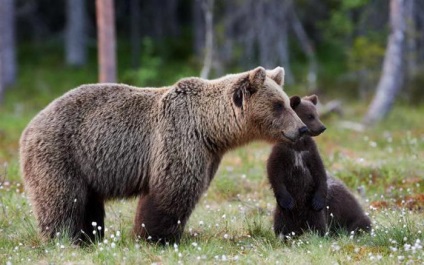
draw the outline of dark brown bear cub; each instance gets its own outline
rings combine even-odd
[[[297,97],[291,97],[291,104],[294,110],[309,129],[310,134],[295,144],[279,144],[274,147],[268,162],[268,175],[278,203],[276,209],[274,219],[274,228],[276,235],[288,236],[293,233],[298,236],[308,229],[324,234],[327,230],[327,226],[332,232],[342,229],[349,231],[369,231],[371,227],[371,221],[365,214],[358,202],[341,181],[327,175],[314,141],[310,136],[316,136],[325,130],[316,112],[317,96],[309,96],[301,100]],[[320,210],[327,205],[324,211]]]
[[[295,96],[290,99],[291,106],[308,127],[310,136],[305,136],[295,143],[291,144],[280,143],[274,146],[267,163],[268,176],[278,204],[276,208],[274,219],[274,230],[276,234],[286,236],[294,234],[299,235],[305,230],[311,229],[323,235],[327,232],[325,213],[321,210],[324,208],[327,194],[326,172],[315,143],[311,136],[317,136],[325,130],[325,126],[319,120],[315,105],[317,102],[317,97],[313,95],[301,99]]]
[[[330,176],[327,179],[328,189],[327,202],[328,208],[326,208],[327,222],[329,227],[332,232],[336,232],[341,229],[350,232],[362,232],[360,231],[369,232],[371,229],[371,220],[364,212],[360,205],[353,195],[344,184],[343,182]]]

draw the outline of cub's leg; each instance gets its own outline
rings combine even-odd
[[[285,236],[295,237],[304,233],[302,229],[301,224],[302,217],[295,211],[287,210],[277,206],[274,213],[274,230],[276,237],[280,236],[287,237]]]
[[[328,228],[327,227],[327,223],[325,213],[324,211],[315,212],[317,211],[311,209],[309,211],[306,223],[307,227],[308,228],[312,231],[317,233],[321,236],[324,236],[327,232]]]

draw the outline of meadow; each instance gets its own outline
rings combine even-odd
[[[272,212],[276,204],[266,177],[265,164],[271,148],[267,143],[258,142],[230,152],[225,157],[211,185],[192,215],[179,244],[164,247],[133,239],[131,232],[136,204],[136,199],[111,201],[106,206],[105,239],[88,247],[81,248],[72,245],[66,237],[49,242],[43,242],[38,235],[36,223],[24,190],[19,170],[18,143],[21,131],[35,114],[53,99],[77,85],[96,81],[95,62],[77,70],[62,65],[60,54],[46,56],[33,56],[31,62],[19,64],[21,75],[16,85],[7,93],[5,103],[0,109],[0,264],[214,264],[218,263],[267,264],[424,264],[424,126],[423,121],[424,105],[410,105],[400,100],[395,105],[388,118],[378,126],[361,131],[344,128],[342,121],[359,122],[366,111],[366,106],[363,102],[347,101],[343,103],[344,116],[333,115],[323,120],[328,130],[316,140],[327,169],[334,176],[344,181],[357,197],[373,221],[372,233],[361,236],[354,236],[344,233],[322,237],[309,233],[283,242],[272,233]],[[286,91],[289,95],[299,92],[287,87]],[[93,224],[94,231],[98,228]]]

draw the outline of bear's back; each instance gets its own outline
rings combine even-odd
[[[96,191],[100,194],[107,194],[111,197],[138,193],[148,176],[149,152],[142,152],[149,149],[151,132],[155,122],[154,106],[168,89],[140,89],[124,85],[114,84],[95,84],[81,86],[72,90],[55,100],[39,113],[28,125],[21,137],[21,158],[33,157],[39,161],[49,159],[54,164],[64,163],[68,166],[77,168],[80,175],[93,187],[101,187]],[[116,182],[116,178],[127,184],[118,186],[111,184]],[[131,190],[121,190],[123,187],[135,187]],[[56,155],[48,158],[48,154]],[[131,167],[125,166],[132,163]]]

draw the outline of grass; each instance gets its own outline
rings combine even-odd
[[[208,191],[204,195],[190,219],[180,244],[166,247],[139,242],[130,236],[136,205],[136,200],[120,200],[108,202],[106,209],[105,240],[89,247],[81,248],[72,246],[65,237],[51,242],[44,242],[39,238],[35,220],[22,185],[18,160],[18,141],[21,132],[32,117],[51,100],[81,83],[94,82],[96,78],[94,63],[79,70],[63,66],[59,52],[54,52],[48,56],[22,61],[20,69],[21,75],[17,85],[7,93],[5,105],[0,108],[0,264],[147,264],[173,264],[177,263],[208,264],[222,263],[263,264],[332,264],[336,263],[411,264],[424,262],[423,246],[424,238],[424,162],[424,126],[422,122],[424,106],[410,106],[401,103],[396,105],[387,120],[376,127],[363,132],[344,129],[340,126],[340,117],[331,117],[325,120],[328,130],[316,139],[327,169],[336,177],[344,181],[354,192],[359,186],[364,190],[363,197],[357,195],[373,221],[374,229],[371,234],[358,237],[342,234],[336,237],[322,237],[309,233],[298,238],[283,242],[274,236],[272,229],[272,214],[275,204],[265,173],[265,163],[271,147],[263,143],[254,143],[231,152],[226,155]],[[345,108],[345,115],[342,119],[358,121],[366,111],[363,103],[349,103]]]

